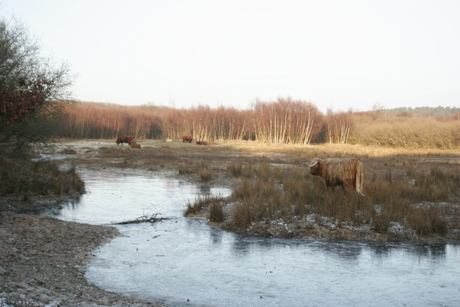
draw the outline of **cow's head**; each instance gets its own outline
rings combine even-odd
[[[320,159],[318,158],[316,158],[312,160],[310,164],[305,164],[310,170],[310,174],[315,175],[319,175],[320,173]]]

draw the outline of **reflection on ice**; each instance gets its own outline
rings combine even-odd
[[[87,192],[77,202],[73,201],[63,204],[64,208],[58,212],[60,218],[80,222],[98,224],[107,224],[135,219],[143,215],[150,215],[158,212],[164,217],[173,217],[182,216],[182,212],[185,208],[188,200],[193,201],[197,195],[218,194],[229,195],[230,190],[214,187],[193,185],[182,181],[153,177],[130,175],[110,172],[82,171],[81,175],[86,184]]]
[[[159,213],[172,219],[152,224],[121,225],[117,226],[124,235],[97,250],[97,257],[89,267],[86,276],[89,281],[105,289],[175,306],[403,306],[460,306],[460,265],[460,253],[457,245],[447,244],[410,244],[355,242],[303,239],[283,239],[242,236],[210,227],[202,220],[187,219],[182,216],[188,201],[192,201],[200,194],[216,194],[229,195],[230,191],[213,187],[192,185],[181,181],[139,176],[127,176],[120,174],[84,171],[82,175],[87,185],[88,194],[83,195],[78,204],[67,204],[60,214],[63,219],[99,224],[103,224],[135,218],[143,214]]]

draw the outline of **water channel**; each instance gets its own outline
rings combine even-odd
[[[161,178],[84,170],[79,172],[86,183],[87,193],[77,202],[67,203],[57,214],[60,219],[95,224],[106,224],[134,219],[145,214],[159,213],[170,219],[159,222],[115,226],[124,234],[98,249],[86,273],[88,281],[104,289],[173,306],[460,306],[460,246],[451,244],[427,244],[351,242],[307,239],[280,239],[242,236],[210,227],[205,220],[188,219],[182,216],[188,201],[193,202],[198,195],[209,194],[229,195],[231,191],[227,189],[190,184],[182,181]]]

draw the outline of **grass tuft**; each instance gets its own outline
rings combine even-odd
[[[210,213],[209,220],[212,222],[223,222],[225,218],[225,215],[223,210],[223,206],[221,203],[213,202],[210,207]]]
[[[213,196],[207,195],[202,197],[198,196],[192,204],[189,200],[187,203],[187,208],[184,213],[184,216],[191,216],[198,213],[202,210],[209,208],[210,212],[210,220],[214,222],[219,222],[224,220],[225,216],[223,209],[224,204],[228,201],[226,199],[220,196]]]
[[[198,166],[198,173],[202,182],[207,182],[211,180],[212,176],[212,172],[208,167],[206,164],[203,163]]]

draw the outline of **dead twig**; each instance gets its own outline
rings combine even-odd
[[[112,222],[112,224],[119,225],[128,224],[132,224],[139,223],[148,222],[152,223],[164,220],[166,220],[169,218],[157,217],[159,214],[160,213],[156,213],[151,215],[150,216],[146,215],[141,216],[133,220],[131,220],[120,222]]]

